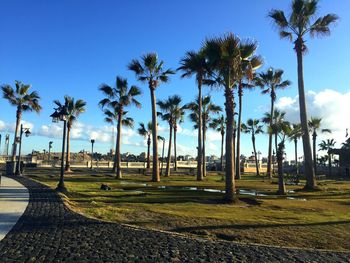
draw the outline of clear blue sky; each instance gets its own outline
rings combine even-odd
[[[149,91],[145,85],[136,81],[133,73],[128,71],[126,65],[134,58],[138,58],[147,52],[156,51],[165,62],[165,67],[176,69],[179,65],[180,58],[189,50],[197,50],[206,37],[217,36],[230,31],[244,38],[251,38],[260,42],[258,51],[265,59],[264,70],[269,67],[282,68],[285,72],[285,78],[293,82],[293,86],[277,95],[294,98],[297,94],[296,59],[291,43],[285,40],[280,40],[266,14],[273,8],[288,11],[290,1],[270,0],[233,1],[229,0],[212,1],[208,0],[176,1],[153,0],[147,1],[68,0],[36,1],[1,0],[0,5],[0,83],[14,84],[15,79],[32,85],[33,89],[39,92],[43,109],[39,116],[34,113],[26,113],[22,119],[33,124],[33,139],[24,141],[23,148],[25,152],[47,148],[49,139],[54,141],[54,150],[59,151],[61,143],[59,138],[54,139],[41,135],[42,125],[51,125],[49,116],[52,112],[54,99],[62,99],[65,94],[88,101],[87,111],[80,117],[79,121],[92,129],[104,126],[103,115],[97,105],[102,96],[97,87],[102,83],[113,85],[116,75],[128,78],[130,84],[135,84],[142,88],[144,94],[140,100],[143,105],[142,110],[130,109],[129,114],[137,121],[148,121],[151,117]],[[350,13],[350,2],[346,0],[329,1],[322,0],[319,14],[336,13],[341,19],[328,38],[308,40],[309,52],[305,58],[305,77],[306,89],[319,92],[328,88],[344,94],[350,91],[350,78],[346,77],[349,73]],[[193,100],[197,90],[193,79],[182,80],[177,73],[169,84],[160,86],[157,91],[157,99],[163,99],[172,94],[180,94],[185,102]],[[269,105],[269,97],[259,95],[260,90],[246,92],[244,96],[244,120],[250,117],[260,118]],[[0,120],[7,125],[15,122],[15,109],[4,100],[0,99]],[[140,153],[145,148],[131,145],[144,141],[138,136],[128,138],[132,143],[124,145],[122,151]],[[89,149],[89,137],[82,135],[82,139],[72,141],[72,150]],[[194,137],[179,134],[179,145],[193,148],[197,144]],[[216,104],[223,105],[223,91],[210,91],[205,87],[205,93],[210,92]],[[97,151],[106,152],[110,147],[110,143],[96,141]],[[244,153],[249,154],[252,149],[248,135],[243,137]],[[262,153],[266,153],[266,135],[258,139]],[[187,118],[182,128],[192,130],[192,125]],[[218,155],[219,141],[212,141],[218,148],[212,152]],[[7,131],[0,131],[3,136]]]

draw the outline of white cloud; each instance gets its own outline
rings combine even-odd
[[[15,122],[11,123],[7,123],[1,120],[0,121],[0,131],[3,132],[14,132],[15,130],[16,124]],[[32,133],[33,133],[34,126],[35,125],[27,121],[23,120],[21,120],[21,125],[22,123],[24,128],[29,128]]]
[[[321,140],[329,138],[334,138],[338,144],[338,147],[345,139],[345,132],[346,128],[350,128],[350,120],[349,116],[350,110],[350,91],[343,93],[330,89],[326,89],[319,92],[310,91],[306,93],[306,100],[309,120],[312,117],[322,118],[322,128],[332,129],[332,134],[319,134],[318,140]],[[276,107],[283,111],[286,111],[286,119],[294,123],[300,122],[299,103],[298,96],[294,98],[288,97],[283,97],[278,100],[276,104]]]

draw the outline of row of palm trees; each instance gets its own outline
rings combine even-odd
[[[276,89],[289,86],[291,82],[282,80],[283,71],[270,69],[265,73],[256,74],[255,72],[263,63],[262,58],[256,54],[257,41],[243,40],[231,32],[223,36],[206,39],[199,51],[188,51],[180,62],[180,66],[177,70],[182,72],[182,77],[195,77],[198,90],[197,102],[198,108],[194,112],[198,119],[194,119],[198,129],[198,158],[197,180],[202,180],[205,172],[204,155],[205,126],[202,90],[203,85],[220,87],[224,92],[225,102],[225,153],[225,200],[232,202],[235,198],[235,177],[240,177],[239,161],[240,151],[240,134],[241,130],[234,127],[241,127],[243,89],[255,86],[260,86],[264,88],[264,93],[269,93],[271,97],[271,108],[269,126],[270,133],[275,135],[275,144],[277,144],[277,158],[279,162],[283,157],[284,143],[291,125],[277,125],[277,118],[274,114],[274,102],[276,98]],[[305,98],[303,74],[303,56],[307,49],[305,42],[305,36],[321,36],[330,34],[329,26],[337,21],[338,17],[332,13],[314,20],[318,7],[318,0],[293,0],[288,20],[282,10],[272,10],[268,15],[277,27],[281,38],[286,38],[293,41],[297,59],[298,82],[301,128],[305,161],[306,189],[312,189],[316,188],[315,172],[311,148]],[[157,53],[149,53],[138,59],[134,59],[128,64],[128,69],[134,72],[138,81],[147,84],[150,91],[152,110],[152,128],[153,156],[152,181],[160,181],[158,159],[157,105],[156,94],[156,89],[163,83],[169,82],[169,77],[176,72],[170,69],[164,69],[164,62],[158,58]],[[117,177],[121,177],[120,160],[120,138],[122,125],[132,125],[132,121],[127,115],[126,107],[132,105],[141,106],[135,97],[141,94],[140,90],[135,86],[128,87],[127,80],[118,77],[115,88],[103,84],[100,89],[106,97],[98,103],[104,111],[108,122],[116,122],[117,126],[116,159],[116,167]],[[39,97],[36,92],[27,93],[29,86],[16,82],[16,90],[19,100],[14,99],[14,91],[8,87],[3,87],[4,96],[12,104],[17,106],[17,119],[15,137],[18,137],[18,129],[22,112],[31,110],[40,111],[41,107],[38,103]],[[174,120],[182,117],[169,116],[166,103],[161,102],[159,106],[162,112],[162,118],[176,129]],[[238,90],[238,124],[235,123],[235,90]],[[269,138],[269,161],[268,168],[271,175],[271,158],[272,134]],[[16,151],[16,142],[14,142],[14,155]],[[276,137],[281,138],[278,144]]]

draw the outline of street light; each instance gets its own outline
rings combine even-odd
[[[57,108],[54,113],[49,116],[52,117],[52,122],[57,123],[60,121],[63,121],[63,132],[62,147],[61,166],[60,177],[59,182],[56,188],[57,191],[63,192],[67,190],[65,187],[64,182],[64,165],[65,145],[66,137],[67,117],[68,115],[67,108],[64,106]]]
[[[53,141],[50,141],[49,144],[49,148],[48,157],[48,161],[50,161],[50,156],[52,147]]]
[[[22,138],[23,133],[25,133],[25,136],[28,137],[31,133],[29,128],[23,128],[23,124],[21,124],[20,129],[20,137],[16,139],[19,144],[18,161],[16,167],[16,175],[21,175],[21,154]]]
[[[95,141],[94,139],[91,139],[92,148],[91,155],[91,166],[90,168],[92,171],[93,167],[93,154],[94,150],[93,149]]]

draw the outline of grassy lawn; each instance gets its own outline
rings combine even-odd
[[[72,175],[66,175],[65,180],[68,191],[66,200],[72,209],[91,217],[133,225],[182,233],[216,239],[222,239],[243,242],[309,248],[317,248],[339,250],[350,250],[350,181],[341,181],[327,180],[319,181],[320,191],[312,192],[302,192],[302,186],[287,186],[289,192],[287,196],[276,196],[277,184],[261,177],[257,178],[252,175],[243,175],[243,179],[237,182],[237,188],[241,190],[238,203],[231,205],[221,203],[223,194],[219,190],[224,190],[224,184],[219,174],[211,173],[201,182],[197,182],[194,176],[182,174],[178,174],[167,178],[163,177],[159,183],[150,182],[150,176],[131,174],[124,174],[124,179],[116,180],[110,172],[106,170],[91,171],[87,170],[76,170]],[[27,169],[26,174],[30,177],[54,188],[57,184],[59,171],[51,169]],[[113,189],[109,191],[99,190],[102,183],[109,185]],[[258,195],[250,195],[257,191]]]

